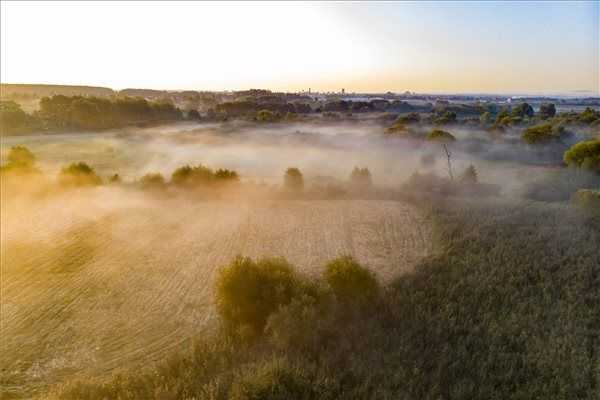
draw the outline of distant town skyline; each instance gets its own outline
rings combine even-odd
[[[26,83],[104,86],[115,89],[142,88],[165,90],[240,90],[252,88],[297,92],[311,88],[312,92],[380,93],[393,92],[499,94],[565,94],[598,95],[600,91],[599,42],[599,1],[569,2],[493,2],[274,3],[106,2],[3,2],[1,6],[1,83]]]

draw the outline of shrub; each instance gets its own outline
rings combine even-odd
[[[593,171],[600,172],[600,138],[595,138],[597,139],[577,143],[564,153],[564,162],[568,165],[577,167]]]
[[[239,177],[236,171],[225,169],[218,169],[215,173],[213,178],[217,181],[224,182],[235,182],[239,181]]]
[[[362,266],[350,256],[343,256],[331,261],[325,266],[324,279],[332,290],[337,300],[343,303],[362,304],[369,303],[377,297],[379,290],[379,285],[377,280],[372,272]]]
[[[408,124],[414,124],[419,123],[421,119],[419,113],[415,112],[412,112],[398,117],[395,124],[407,125]]]
[[[281,350],[318,351],[319,345],[334,329],[333,317],[331,311],[332,303],[329,292],[323,287],[316,283],[304,283],[289,304],[282,306],[268,318],[265,330],[272,344]]]
[[[449,132],[438,129],[434,129],[427,135],[426,140],[430,141],[445,142],[452,142],[456,140],[456,138],[450,133]]]
[[[100,177],[96,175],[95,171],[85,162],[80,162],[76,163],[73,163],[61,170],[59,177],[59,182],[64,185],[69,186],[92,186],[101,184],[102,182]]]
[[[275,122],[280,120],[281,118],[281,114],[277,112],[275,112],[268,110],[261,110],[257,112],[255,117],[256,121],[261,122]]]
[[[163,176],[159,173],[148,173],[140,178],[139,182],[143,189],[159,189],[164,188],[165,184],[165,180]]]
[[[550,103],[542,103],[539,110],[539,114],[542,119],[546,119],[554,117],[556,114],[556,109],[554,104]]]
[[[313,382],[304,375],[301,369],[291,367],[278,360],[276,360],[248,371],[237,381],[233,385],[230,398],[232,400],[289,400],[293,399],[297,400],[318,398]]]
[[[2,172],[20,173],[40,173],[35,167],[35,155],[27,148],[23,146],[13,146],[10,150],[7,156],[7,161],[6,165],[2,166],[1,169]]]
[[[368,168],[362,168],[354,167],[354,168],[350,176],[350,180],[352,184],[360,187],[367,188],[372,187],[372,179],[371,174]]]
[[[440,125],[453,123],[457,121],[457,116],[455,112],[451,111],[446,111],[441,114],[435,117],[434,122],[436,124],[440,124]]]
[[[522,135],[522,139],[529,144],[545,144],[555,142],[561,139],[566,133],[566,132],[562,126],[554,126],[549,123],[538,125],[525,129]]]
[[[524,102],[515,106],[512,110],[511,115],[514,117],[521,117],[519,118],[527,117],[531,117],[534,115],[534,111],[532,107],[532,106],[525,102]]]
[[[186,165],[176,169],[172,174],[171,178],[171,182],[177,185],[188,186],[205,185],[211,182],[214,178],[214,174],[213,170],[200,164],[195,166]]]
[[[298,168],[288,168],[284,176],[284,186],[287,190],[297,192],[302,191],[304,187],[304,180],[302,174]]]
[[[228,332],[242,336],[255,337],[263,332],[268,317],[280,307],[289,303],[298,287],[299,280],[289,263],[283,259],[277,258],[267,258],[254,261],[250,258],[237,256],[232,263],[220,270],[216,283],[216,307],[224,327]]]

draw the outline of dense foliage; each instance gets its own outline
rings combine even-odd
[[[577,143],[564,153],[564,162],[568,165],[593,171],[600,173],[600,137],[592,140]]]
[[[79,162],[77,163],[73,163],[62,169],[59,175],[59,183],[65,186],[93,186],[102,184],[102,180],[88,164],[84,162]]]
[[[435,129],[428,133],[426,137],[426,139],[430,141],[445,142],[452,142],[456,140],[456,138],[450,133],[446,131],[438,129]]]
[[[34,130],[94,130],[120,127],[126,125],[178,120],[182,119],[182,112],[171,103],[164,101],[150,102],[143,98],[121,97],[111,98],[55,95],[50,97],[43,97],[39,102],[39,110],[31,115],[26,114],[17,104],[11,101],[1,101],[0,106],[0,117],[2,134],[11,134],[26,133]]]

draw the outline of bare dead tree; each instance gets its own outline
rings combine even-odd
[[[452,169],[451,158],[452,155],[448,148],[446,144],[444,144],[442,145],[446,155],[447,159],[447,165],[448,163],[447,169],[450,179],[450,180],[454,180],[453,175]]]

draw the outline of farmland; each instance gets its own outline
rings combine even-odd
[[[395,201],[267,201],[257,204],[246,202],[191,202],[184,199],[153,199],[121,189],[104,187],[86,190],[32,204],[25,202],[2,202],[2,296],[3,356],[2,383],[7,394],[42,392],[47,385],[78,377],[102,377],[124,367],[142,366],[160,359],[210,327],[209,322],[215,318],[211,300],[215,271],[238,254],[256,257],[266,254],[285,257],[307,275],[318,276],[325,261],[347,253],[370,267],[383,282],[410,270],[425,256],[431,253],[430,227],[424,216],[413,207]]]

